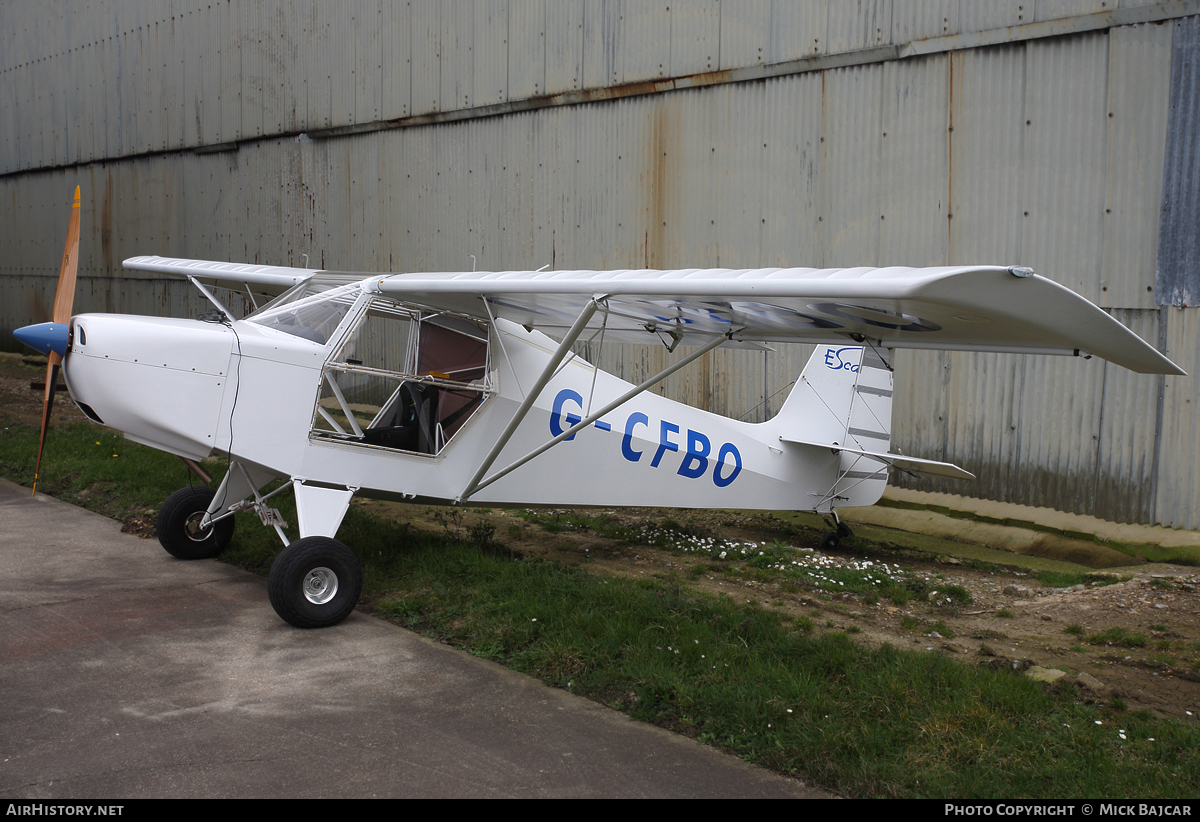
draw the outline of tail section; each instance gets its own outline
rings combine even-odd
[[[874,504],[882,494],[887,482],[887,462],[875,457],[887,453],[890,443],[892,392],[892,373],[874,348],[862,346],[821,345],[817,347],[776,419],[781,428],[781,436],[788,441],[838,450],[837,480],[816,506],[817,510]]]
[[[820,345],[815,351],[773,423],[779,426],[781,440],[827,450],[837,454],[838,462],[828,492],[813,501],[813,509],[824,512],[841,507],[868,506],[877,502],[886,486],[889,466],[917,475],[953,478],[974,478],[970,473],[950,464],[889,453],[893,386],[892,372],[877,350],[867,346]]]

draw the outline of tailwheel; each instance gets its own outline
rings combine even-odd
[[[833,551],[838,549],[842,540],[854,536],[853,531],[843,522],[837,516],[835,511],[833,514],[835,529],[823,534],[820,543],[821,550],[827,552]],[[829,524],[828,518],[825,523]]]
[[[320,628],[336,625],[346,618],[358,603],[363,585],[361,568],[356,557],[345,545],[329,537],[313,536],[299,539],[288,546],[275,560],[268,577],[268,595],[273,608],[282,619],[297,628]]]

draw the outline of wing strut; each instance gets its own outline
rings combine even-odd
[[[489,477],[485,480],[474,485],[460,497],[459,502],[463,501],[471,494],[489,485],[543,453],[558,443],[572,436],[580,430],[649,388],[730,339],[729,334],[716,338],[632,389],[600,410],[590,415],[585,419]]]
[[[493,446],[456,502],[462,502],[471,496],[480,487],[480,481],[531,409],[534,403],[553,375],[557,366],[565,357],[576,340],[584,330],[599,306],[598,297],[593,297],[585,306],[534,384],[501,435]]]

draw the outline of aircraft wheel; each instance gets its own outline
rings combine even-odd
[[[840,544],[840,538],[838,533],[833,531],[823,534],[820,544],[821,550],[827,552],[837,550]]]
[[[165,550],[176,558],[188,560],[215,557],[230,543],[234,529],[234,520],[230,516],[204,529],[199,528],[199,522],[214,498],[216,490],[205,486],[191,486],[175,492],[161,507],[156,518],[156,530],[160,543]]]
[[[317,628],[333,626],[346,618],[358,603],[363,585],[361,568],[355,556],[345,545],[329,537],[312,536],[300,539],[290,544],[275,560],[268,577],[268,595],[273,608],[282,619],[297,628]]]

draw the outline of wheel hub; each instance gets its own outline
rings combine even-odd
[[[336,573],[327,567],[319,567],[311,570],[306,574],[302,584],[302,588],[305,598],[311,603],[319,605],[327,603],[336,595],[338,588],[338,579]]]
[[[205,527],[200,526],[205,513],[204,511],[199,511],[189,516],[185,524],[184,529],[185,533],[190,540],[194,542],[203,542],[210,536],[212,529],[211,523]]]

